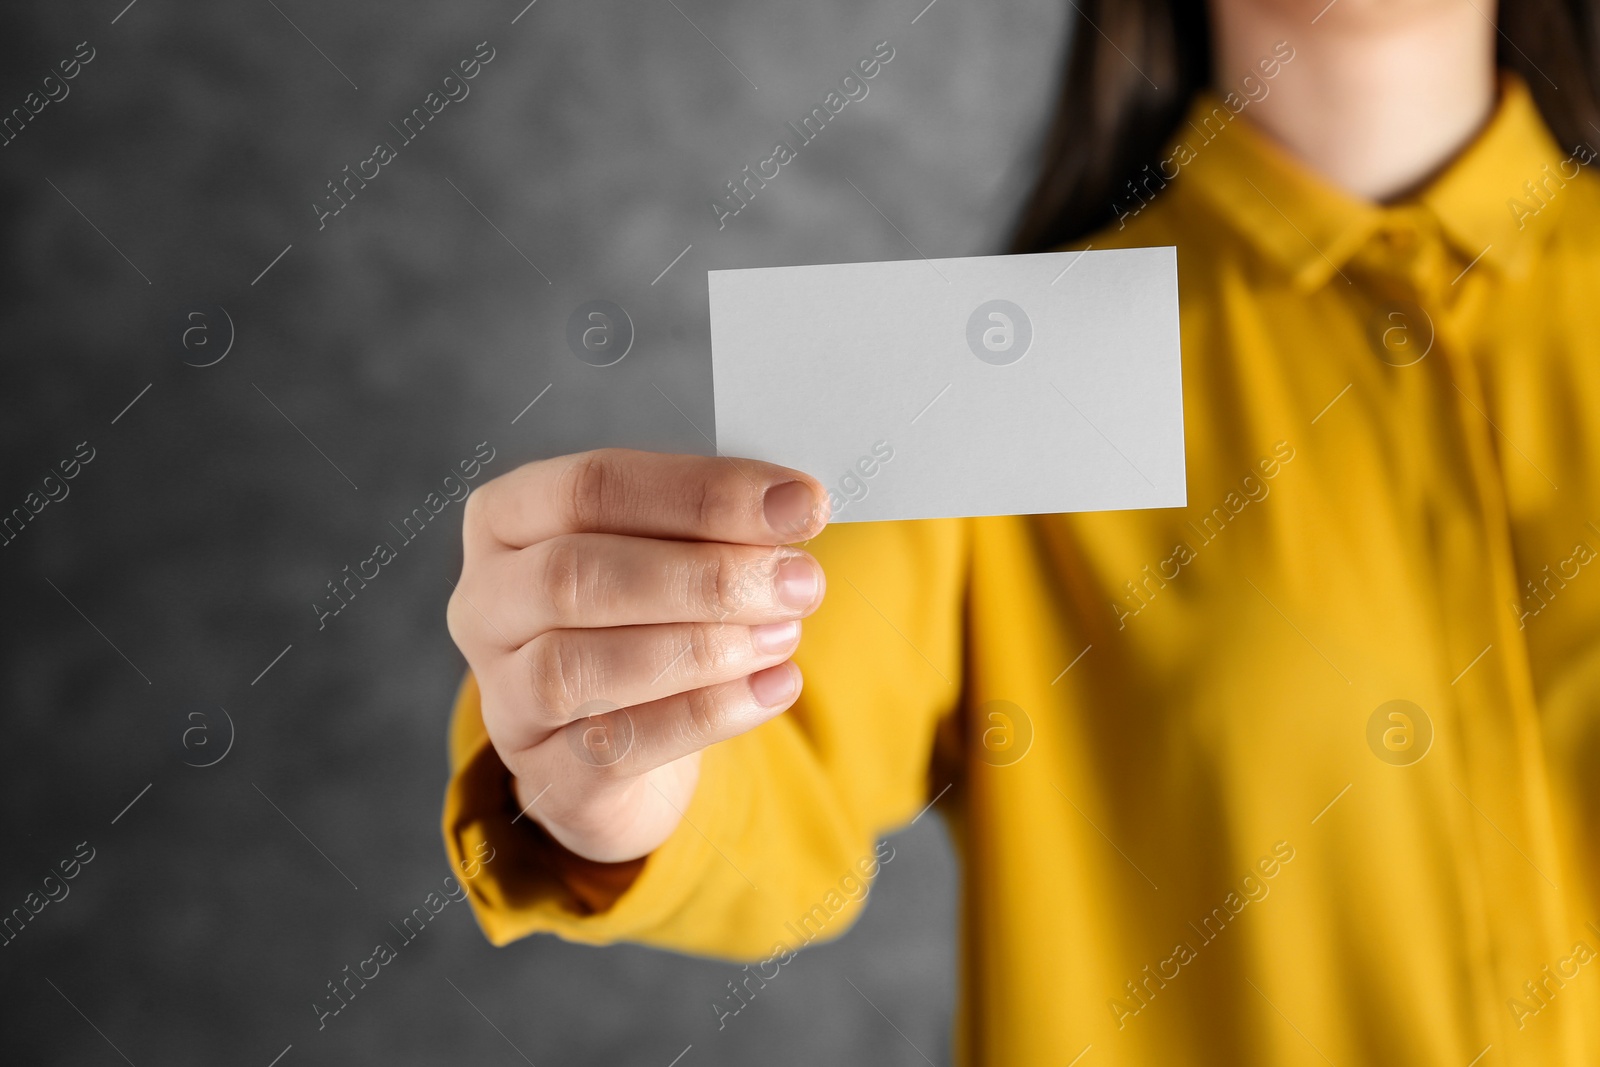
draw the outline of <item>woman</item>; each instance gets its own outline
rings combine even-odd
[[[1593,1064],[1600,1056],[1600,783],[1600,419],[1600,187],[1587,170],[1597,138],[1595,7],[1550,0],[1496,12],[1474,1],[1084,0],[1043,174],[1025,209],[1016,248],[1178,246],[1190,505],[1176,510],[853,525],[824,531],[822,487],[809,476],[753,462],[606,451],[527,465],[469,498],[464,575],[449,623],[473,670],[457,707],[445,831],[486,933],[498,944],[541,930],[593,943],[622,939],[750,961],[750,993],[806,941],[840,933],[880,861],[872,842],[936,801],[963,857],[963,997],[956,1046],[965,1063],[1022,1063]]]

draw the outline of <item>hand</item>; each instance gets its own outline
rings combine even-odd
[[[828,521],[828,495],[815,478],[764,462],[607,449],[531,463],[479,487],[465,502],[463,573],[448,608],[449,631],[477,677],[488,736],[515,779],[518,804],[568,850],[593,861],[620,862],[649,854],[672,834],[694,794],[702,749],[751,729],[790,708],[801,690],[800,670],[789,660],[800,639],[800,620],[815,611],[825,593],[822,568],[808,553],[782,546],[814,537]]]

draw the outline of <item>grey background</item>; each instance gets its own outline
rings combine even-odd
[[[98,54],[0,155],[5,282],[0,324],[0,513],[8,512],[84,439],[97,457],[0,555],[4,665],[0,685],[0,912],[10,912],[82,840],[97,854],[0,955],[0,1059],[7,1063],[242,1063],[345,1063],[666,1064],[692,1043],[680,1064],[946,1061],[955,984],[955,868],[942,830],[931,817],[900,836],[863,920],[844,942],[808,951],[719,1034],[710,1005],[737,969],[629,946],[595,951],[540,937],[499,951],[484,943],[464,905],[452,905],[320,1034],[310,1003],[448,873],[437,831],[448,707],[464,665],[443,628],[443,607],[460,561],[455,504],[320,633],[311,604],[484,439],[498,451],[489,476],[528,460],[605,443],[704,452],[712,426],[705,270],[728,267],[998,252],[1028,175],[1060,57],[1066,7],[1038,0],[1000,5],[922,2],[538,1],[513,24],[522,2],[346,3],[101,1],[7,6],[0,20],[0,112],[7,113],[83,40]],[[720,233],[707,202],[884,38],[897,50],[871,87]],[[320,233],[311,203],[484,39],[497,51],[462,102],[450,106]],[[613,368],[584,366],[561,343],[570,310],[597,297],[626,306],[638,330],[632,353]],[[186,313],[225,306],[237,332],[229,357],[203,370],[180,343]]]

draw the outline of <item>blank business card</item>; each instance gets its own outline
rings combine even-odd
[[[760,459],[807,471],[829,487],[835,522],[1179,507],[1186,503],[1180,348],[1175,248],[1161,247],[1024,255],[710,271],[709,286],[717,449],[722,455]]]

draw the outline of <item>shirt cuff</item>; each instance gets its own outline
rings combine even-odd
[[[527,816],[519,818],[508,771],[485,736],[459,765],[446,790],[442,828],[450,861],[466,889],[476,919],[488,940],[499,947],[535,933],[553,933],[569,941],[596,945],[638,939],[665,926],[685,907],[715,854],[710,842],[727,831],[729,787],[718,745],[702,753],[699,782],[682,821],[669,838],[648,856],[630,863],[603,864],[581,859],[559,845]]]

